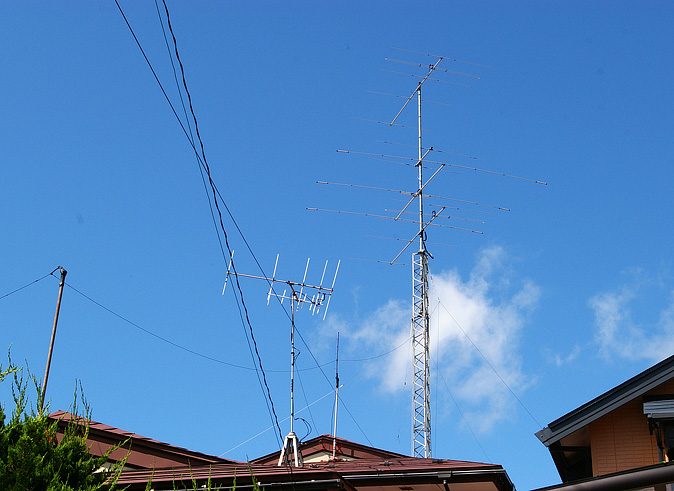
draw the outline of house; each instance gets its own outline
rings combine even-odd
[[[564,484],[542,489],[549,490],[577,490],[640,489],[654,487],[657,491],[674,482],[674,355],[646,370],[552,422],[535,434],[548,449]]]
[[[280,452],[275,452],[247,462],[238,462],[187,450],[91,421],[87,444],[93,454],[102,455],[113,445],[124,443],[123,447],[111,454],[112,460],[119,460],[128,454],[127,462],[118,482],[119,486],[130,490],[145,490],[148,481],[152,480],[152,488],[156,490],[193,489],[202,486],[210,479],[212,483],[230,489],[236,480],[236,489],[245,490],[253,487],[253,478],[263,490],[294,491],[514,491],[514,486],[501,465],[442,459],[423,459],[410,457],[323,434],[299,445],[304,463],[302,467],[278,466]],[[63,425],[72,417],[68,413],[59,412],[49,415]]]
[[[370,459],[389,460],[397,458],[407,458],[405,455],[378,449],[339,438],[333,439],[332,435],[322,435],[301,444],[301,450],[304,464],[309,464],[317,462],[332,460],[333,446],[335,453],[335,459],[346,461],[362,459]],[[254,464],[277,464],[279,457],[279,451],[269,454],[250,461]]]
[[[234,461],[189,450],[171,445],[94,421],[89,421],[89,431],[86,445],[92,455],[102,456],[112,447],[119,447],[109,455],[111,461],[116,462],[126,458],[124,470],[140,469],[167,468],[189,466],[210,465],[218,463],[233,463]],[[47,416],[58,424],[57,441],[61,440],[65,426],[73,419],[73,415],[64,411],[56,411]]]
[[[513,491],[514,487],[504,469],[499,465],[440,459],[424,459],[409,457],[337,438],[335,460],[332,459],[333,438],[327,434],[300,444],[304,464],[301,468],[277,464],[281,452],[273,453],[247,463],[218,464],[166,469],[125,471],[119,481],[120,486],[128,486],[129,491],[142,489],[151,477],[153,489],[174,489],[174,480],[179,486],[193,487],[193,479],[199,486],[210,478],[212,483],[228,488],[232,486],[236,477],[236,489],[248,489],[253,487],[253,476],[262,489],[284,491],[495,491]]]

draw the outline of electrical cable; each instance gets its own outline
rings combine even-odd
[[[461,417],[461,418],[468,428],[474,439],[484,454],[486,458],[488,463],[492,463],[491,459],[477,437],[465,416],[461,410],[448,385],[442,374],[437,366],[437,361],[436,364],[436,368],[438,373],[446,388],[448,393]]]
[[[265,278],[268,278],[234,217],[221,194],[215,183],[211,177],[210,168],[206,160],[203,142],[200,136],[198,124],[192,103],[191,95],[189,91],[185,77],[184,68],[178,52],[177,43],[172,27],[169,12],[165,0],[162,0],[164,5],[167,18],[167,22],[174,44],[174,49],[179,66],[181,71],[183,86],[188,99],[189,108],[193,119],[196,133],[201,149],[201,158],[199,155],[193,140],[188,136],[183,127],[183,129],[194,150],[201,167],[205,170],[211,187],[213,192],[213,201],[220,217],[221,227],[225,236],[225,241],[227,241],[226,233],[222,224],[222,216],[218,204],[218,197],[223,205],[229,217],[237,230],[253,259]],[[231,249],[227,246],[230,259],[232,255]],[[290,315],[284,307],[287,316],[290,320]],[[268,282],[273,289],[273,284],[268,281]],[[223,258],[226,259],[223,249]],[[233,274],[237,275],[235,269]],[[209,203],[211,202],[209,195]],[[211,208],[211,215],[213,213]],[[174,114],[177,116],[174,110]]]
[[[166,343],[186,352],[208,360],[214,362],[235,368],[256,371],[257,369],[228,362],[203,354],[183,346],[153,332],[143,327],[112,310],[76,288],[69,282],[65,284],[65,285],[81,296],[104,310],[136,328]]]
[[[115,0],[116,5],[135,41],[154,77],[163,95],[193,150],[201,168],[207,172],[209,183],[213,191],[216,206],[220,215],[219,207],[217,205],[217,197],[219,197],[227,213],[246,247],[257,266],[265,278],[267,277],[260,263],[234,217],[217,187],[211,177],[209,167],[199,154],[191,134],[191,126],[189,132],[185,127],[155,71],[127,18],[117,0]],[[173,38],[177,61],[178,61],[182,72],[183,66],[178,54],[177,47],[177,42],[173,33],[167,6],[164,1],[165,10],[167,13],[168,26]],[[185,80],[183,70],[183,81],[190,104],[190,108],[194,116],[191,98]],[[221,242],[219,233],[217,233],[222,255],[225,257],[225,253]],[[215,223],[215,218],[213,212],[210,197],[207,192],[212,217]],[[201,141],[197,125],[195,116],[195,127],[199,140]],[[290,314],[285,307],[281,306],[289,319],[290,319]],[[270,281],[269,283],[273,290],[273,285]],[[203,142],[202,145],[202,155],[203,153]]]
[[[436,353],[435,361],[436,377],[436,385],[438,376],[442,380],[448,393],[461,417],[462,421],[463,421],[473,437],[473,438],[485,456],[487,462],[492,463],[491,459],[482,445],[461,409],[442,373],[439,367],[439,343],[435,343]],[[440,323],[439,315],[437,316],[438,323],[437,324],[436,333],[437,339],[439,339]],[[438,303],[433,311],[431,311],[430,316],[432,317],[440,305],[440,301],[438,298]],[[436,409],[435,409],[437,415],[438,413],[438,405],[439,397],[435,396]],[[437,431],[433,433],[435,434],[437,439]]]
[[[196,162],[206,194],[213,225],[216,232],[216,236],[218,240],[220,250],[224,257],[224,250],[214,213],[212,203],[205,178],[203,169],[200,163],[200,159],[194,145],[194,138],[185,103],[177,74],[175,65],[161,14],[157,0],[155,0],[155,4],[169,58],[171,64],[177,91],[179,96],[183,113],[189,134],[185,133],[189,142],[195,151]],[[177,53],[177,40],[172,35],[176,51]]]
[[[183,85],[187,98],[201,152],[200,156],[192,139],[188,139],[197,157],[205,171],[213,194],[213,203],[218,214],[220,228],[222,231],[225,244],[230,257],[232,257],[232,252],[223,220],[222,214],[218,202],[219,195],[223,205],[246,244],[247,242],[215,184],[212,178],[210,170],[205,154],[204,144],[201,138],[197,119],[194,110],[190,93],[185,78],[184,67],[180,58],[177,46],[177,41],[171,25],[170,16],[166,2],[163,1],[169,30],[173,38],[176,57],[181,70]],[[270,415],[276,423],[279,432],[279,436],[282,436],[280,427],[267,381],[266,376],[255,338],[242,291],[233,261],[232,268],[234,272],[238,293],[240,302],[251,339],[255,355],[251,352],[253,359],[257,358],[257,365],[260,369],[258,376],[261,374],[261,386],[263,385],[263,392],[266,387],[266,396],[269,401],[268,407],[270,407],[272,415]],[[184,127],[153,69],[151,68],[156,80],[170,105],[184,132],[187,137],[187,132]],[[124,15],[118,2],[115,1],[145,58],[148,64],[151,65]],[[218,237],[221,247],[221,252],[225,261],[227,260],[218,233]],[[211,216],[215,219],[211,207]]]
[[[328,378],[326,374],[320,366],[318,361],[306,342],[301,333],[296,326],[295,330],[306,347],[309,352],[315,363],[319,367],[322,374],[330,386],[332,386],[331,382]],[[356,425],[370,445],[374,447],[374,444],[370,440],[349,409],[344,402],[340,396],[338,401],[341,401],[344,408],[350,416]]]
[[[65,285],[90,302],[116,317],[134,327],[159,340],[186,352],[207,360],[234,368],[251,371],[258,371],[258,368],[236,364],[212,357],[181,345],[162,336],[148,329],[143,327],[109,308],[73,286],[69,281]],[[266,370],[272,373],[290,373],[287,369]],[[318,367],[310,367],[312,368],[297,369],[298,372],[314,370]],[[43,279],[53,274],[53,272],[40,279]],[[332,365],[331,361],[322,366]]]
[[[297,373],[300,386],[301,389],[305,400],[305,405],[306,403],[308,408],[309,403],[299,371]],[[308,409],[309,413],[309,417],[312,423],[313,427],[317,429],[318,427],[313,417],[313,415],[310,408]],[[305,439],[305,438],[311,434],[310,430],[309,433],[302,438],[301,437],[300,442]],[[311,427],[307,422],[306,424],[311,428]],[[301,418],[296,418],[299,419],[303,419]]]
[[[266,428],[255,435],[244,441],[238,444],[234,447],[218,455],[220,458],[227,454],[231,452],[245,444],[250,442],[264,433],[276,427],[272,423],[272,426]],[[301,412],[309,407],[314,405],[334,393],[334,390],[332,390],[325,394],[307,406],[297,411],[298,413]],[[284,422],[290,419],[290,416],[289,416],[280,421]]]
[[[271,402],[271,395],[267,384],[267,391],[268,397],[264,397],[265,402],[272,427],[276,427],[278,430],[278,434],[274,433],[279,449],[281,449],[283,444],[282,442],[283,438],[278,420],[275,411],[273,411],[273,402]],[[239,302],[239,298],[235,295],[235,301],[241,322],[245,327],[243,314],[241,306]],[[258,379],[258,382],[264,393],[263,385],[266,385],[266,379],[262,380],[260,377],[260,373],[256,368],[256,375]],[[244,328],[245,336],[251,356],[253,358],[253,351],[251,345],[251,341]],[[255,346],[255,350],[257,353],[257,346]]]
[[[298,421],[302,421],[305,425],[307,431],[303,437],[299,438],[300,446],[302,441],[306,439],[313,431],[312,427],[306,419],[300,417],[296,417],[295,420]]]
[[[155,0],[155,4],[172,68],[177,90],[179,95],[185,118],[189,131],[189,135],[185,133],[194,151],[199,171],[206,195],[213,224],[221,253],[225,257],[224,250],[213,208],[213,203],[211,199],[199,156],[194,144],[194,138],[185,103],[178,79],[175,66],[164,27],[163,21],[158,4],[157,0]],[[177,41],[170,24],[170,17],[168,9],[164,1],[164,7],[172,37],[177,60],[180,64],[183,81],[186,91],[187,90],[182,63],[180,61],[177,45]],[[267,393],[270,398],[264,397],[268,412],[273,426],[274,422],[272,415],[272,407],[270,404],[271,397],[268,390]],[[235,296],[238,313],[243,325],[245,326],[238,298]],[[250,354],[253,358],[253,352],[250,341],[244,326],[244,331]],[[264,384],[256,367],[255,369],[257,378],[264,395]],[[280,427],[279,430],[279,435],[275,435],[278,445],[281,446],[280,437]],[[196,118],[192,112],[194,118],[196,123]]]
[[[343,359],[342,362],[359,362],[370,361],[375,359],[380,358],[396,351],[409,343],[411,337],[409,337],[399,345],[392,349],[381,354],[366,358],[354,359]]]
[[[454,317],[439,298],[438,302],[463,334],[483,360],[495,374],[519,404],[531,418],[539,428],[542,426],[511,388],[496,369],[489,361]],[[430,279],[433,286],[435,288],[432,275],[429,274]]]
[[[196,118],[193,108],[190,94],[185,81],[183,66],[177,51],[177,47],[165,1],[163,1],[167,17],[167,23],[174,40],[174,46],[176,50],[176,57],[183,75],[183,84],[187,95],[190,108],[195,124],[195,129],[201,148],[201,157],[194,142],[190,137],[168,96],[122,9],[117,0],[114,0],[124,20],[172,111],[189,141],[201,166],[205,170],[213,195],[213,200],[219,217],[220,227],[223,233],[226,247],[231,258],[232,254],[223,222],[222,213],[218,204],[219,198],[243,241],[258,267],[263,272],[263,276],[267,277],[263,269],[221,194],[211,177],[210,169],[205,157],[204,147],[200,135]],[[282,435],[266,378],[248,314],[235,266],[232,261],[232,269],[234,274],[244,316],[250,332],[255,353],[262,376],[262,382],[266,388],[268,397],[271,403],[271,409],[280,435]],[[343,403],[344,407],[371,446],[371,442],[351,413],[347,406]],[[320,365],[311,351],[308,345],[299,332],[297,332],[312,356],[317,366],[323,374],[327,378]],[[291,318],[284,306],[285,315]],[[226,258],[221,245],[221,251],[225,260]]]
[[[33,285],[46,278],[53,274],[59,268],[56,268],[51,272],[27,284],[7,293],[1,296],[0,295],[0,300],[1,300],[28,287]]]

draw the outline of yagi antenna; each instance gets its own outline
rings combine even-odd
[[[408,239],[400,239],[404,246],[388,264],[396,264],[398,259],[414,244],[418,244],[418,249],[412,253],[413,304],[412,329],[413,398],[412,425],[412,453],[414,457],[431,458],[431,421],[429,347],[430,340],[429,281],[429,260],[434,258],[427,248],[427,232],[432,228],[447,228],[481,234],[483,232],[439,223],[438,218],[457,218],[449,215],[449,207],[433,205],[430,215],[426,210],[426,199],[445,200],[487,208],[491,211],[510,211],[508,208],[455,198],[431,194],[427,191],[448,172],[465,171],[479,172],[544,185],[545,182],[487,169],[432,159],[437,154],[446,159],[464,158],[482,160],[468,155],[437,151],[431,146],[424,147],[422,141],[422,90],[428,83],[436,81],[470,87],[450,81],[441,77],[459,77],[480,80],[479,76],[450,68],[452,64],[460,63],[481,68],[491,68],[486,66],[447,57],[397,48],[393,48],[413,55],[433,58],[431,63],[386,58],[387,62],[409,67],[412,71],[422,67],[418,74],[401,73],[418,79],[415,87],[408,97],[394,96],[404,99],[404,103],[388,122],[388,126],[406,126],[401,117],[408,107],[416,107],[416,145],[383,142],[387,144],[416,147],[418,155],[394,155],[347,150],[336,150],[341,153],[365,156],[415,167],[417,172],[416,188],[412,191],[354,184],[329,183],[322,180],[318,183],[397,193],[407,198],[397,211],[385,210],[386,215],[376,213],[312,208],[307,210],[348,214],[415,224],[416,232]],[[470,222],[485,223],[481,220],[462,219]],[[423,175],[428,169],[430,177]],[[374,122],[381,123],[381,118]]]
[[[472,65],[478,67],[492,69],[493,67],[472,62],[459,60],[452,58],[450,58],[443,56],[431,54],[419,52],[401,48],[391,47],[393,49],[410,53],[422,55],[434,58],[441,58],[448,61],[466,64]]]
[[[399,127],[403,128],[414,129],[414,127],[397,124],[393,124],[393,125],[389,122],[381,121],[366,119],[362,118],[352,117],[351,119],[359,120],[361,121],[375,123],[388,126],[393,126]]]
[[[477,79],[481,79],[479,76],[461,72],[454,71],[446,69],[438,69],[437,64],[431,69],[433,70],[451,74],[461,76]],[[429,66],[426,65],[405,61],[387,58],[384,60],[391,62],[413,66],[421,68],[426,68]]]
[[[464,221],[482,224],[486,224],[484,220],[474,219],[470,218],[453,216],[448,215],[444,215],[440,218],[443,218],[453,220]],[[383,211],[393,213],[400,213],[396,210],[386,209]],[[403,213],[407,215],[412,214],[416,214],[416,212],[410,211],[404,211]],[[424,217],[433,216],[437,214],[434,212],[430,214],[426,213],[425,212]],[[442,206],[442,210],[451,209],[448,207]]]
[[[305,304],[309,304],[309,311],[314,315],[320,313],[321,308],[324,304],[323,320],[325,320],[331,297],[341,261],[339,259],[335,270],[331,286],[327,287],[323,285],[328,266],[328,261],[326,260],[319,285],[313,285],[306,282],[310,262],[310,258],[307,259],[305,270],[302,281],[298,282],[276,279],[279,255],[277,254],[273,271],[272,277],[245,274],[232,271],[231,268],[234,251],[232,252],[222,292],[223,296],[226,289],[229,276],[234,274],[241,277],[264,280],[268,282],[269,286],[269,290],[267,294],[267,306],[272,297],[278,298],[281,304],[285,299],[298,302],[297,308],[302,308]],[[282,284],[290,287],[290,293],[286,288],[282,293],[278,293],[275,289],[275,284]],[[305,288],[311,292],[311,297],[303,292]]]
[[[432,150],[433,152],[444,153],[450,155],[476,160],[485,160],[478,157],[467,155],[450,152],[440,150],[433,148]],[[384,141],[380,140],[378,142],[386,144],[402,146],[408,147],[412,147],[416,148],[416,146],[397,142]],[[426,150],[426,148],[423,149]]]
[[[447,166],[467,170],[486,173],[516,179],[532,182],[538,184],[547,185],[546,182],[514,175],[508,174],[502,172],[463,165],[424,159],[431,152],[436,150],[432,147],[428,147],[421,159],[416,159],[411,157],[382,154],[344,150],[337,149],[337,153],[348,153],[352,154],[376,157],[382,157],[390,159],[413,161],[417,162],[422,159],[425,162],[440,165],[441,167],[438,171]]]
[[[366,92],[398,98],[407,99],[407,96],[403,96],[399,95],[367,90]],[[454,105],[441,102],[426,100],[424,99],[422,102],[441,105],[444,106],[450,107],[454,107]]]
[[[267,294],[267,305],[272,297],[276,297],[282,304],[285,299],[291,300],[291,334],[290,339],[291,345],[290,416],[290,431],[285,438],[283,447],[277,465],[282,466],[286,460],[290,466],[291,454],[295,467],[301,467],[303,463],[298,440],[294,430],[295,413],[294,404],[294,373],[297,354],[295,347],[295,312],[304,305],[308,304],[311,315],[319,313],[321,305],[325,304],[323,319],[325,319],[341,261],[337,263],[331,286],[326,288],[323,284],[329,261],[325,262],[319,285],[317,286],[307,283],[307,277],[310,259],[308,257],[302,281],[298,282],[276,279],[279,255],[277,254],[273,273],[271,278],[263,276],[244,274],[230,271],[233,258],[232,252],[223,288],[223,296],[229,275],[233,274],[242,277],[265,280],[269,283],[270,288]],[[290,290],[284,289],[282,294],[276,292],[273,286],[277,283],[282,283],[288,286]],[[309,293],[305,294],[305,288]]]
[[[364,235],[364,237],[371,238],[388,240],[401,241],[406,241],[406,239],[405,239],[394,237],[376,236],[368,235]],[[448,247],[456,247],[456,245],[438,243],[432,242],[428,242],[427,240],[427,244],[435,245],[439,246]]]
[[[318,184],[326,184],[330,185],[343,186],[391,192],[405,195],[411,195],[414,193],[407,191],[370,186],[344,183],[337,183],[322,181],[317,181]],[[511,211],[510,209],[494,205],[481,203],[470,201],[428,194],[424,194],[423,198],[432,198],[448,200],[477,206],[492,208],[502,211]],[[312,210],[314,209],[308,208],[306,208]]]
[[[403,218],[398,218],[391,216],[382,215],[358,212],[349,211],[312,208],[305,208],[309,211],[329,212],[343,214],[363,216],[374,218],[389,220],[412,223],[418,223],[418,220],[415,220]],[[428,224],[437,227],[446,228],[456,230],[465,231],[478,234],[483,234],[483,232],[460,227],[432,223],[434,224]]]
[[[416,78],[420,78],[425,80],[429,80],[454,85],[467,88],[471,88],[472,86],[464,84],[453,82],[447,81],[440,79],[430,78],[418,75],[384,69],[380,69],[381,71],[391,73],[402,75],[410,76]]]

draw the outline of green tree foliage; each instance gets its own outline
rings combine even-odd
[[[58,423],[46,417],[47,411],[39,411],[28,404],[27,389],[29,379],[35,387],[40,408],[40,384],[34,376],[23,377],[22,370],[12,365],[10,358],[9,368],[4,370],[0,367],[0,382],[11,374],[13,378],[12,392],[14,407],[7,421],[4,405],[0,407],[0,490],[5,491],[112,491],[116,489],[115,482],[124,462],[115,465],[110,470],[103,467],[107,460],[107,456],[95,457],[89,454],[86,444],[89,427],[89,409],[81,395],[85,411],[84,416],[75,417],[65,425],[62,435],[57,438]],[[78,397],[76,392],[71,414],[76,415]]]

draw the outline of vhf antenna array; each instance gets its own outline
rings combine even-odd
[[[328,261],[326,260],[319,285],[317,286],[306,283],[310,259],[307,259],[304,275],[301,282],[297,282],[279,279],[275,277],[278,264],[279,255],[277,255],[272,277],[244,274],[231,271],[233,252],[227,271],[222,293],[224,294],[230,273],[241,277],[257,279],[268,281],[269,289],[267,296],[267,306],[272,297],[278,298],[281,306],[286,298],[291,304],[291,332],[290,336],[291,352],[290,387],[290,430],[284,441],[283,447],[278,462],[278,466],[283,465],[284,461],[292,457],[295,467],[303,467],[302,458],[298,440],[294,430],[295,413],[294,404],[294,373],[297,353],[295,347],[295,311],[302,308],[305,304],[309,306],[309,311],[314,315],[319,313],[321,307],[325,304],[323,319],[325,319],[341,261],[337,262],[333,279],[330,287],[323,286],[328,265]],[[281,283],[287,286],[282,293],[277,293],[274,287],[276,283]]]
[[[400,116],[411,103],[416,100],[417,112],[417,145],[397,144],[404,146],[417,146],[417,158],[392,155],[338,150],[338,152],[364,155],[417,167],[417,190],[410,191],[352,184],[318,181],[319,184],[328,184],[392,192],[409,197],[402,208],[388,215],[311,208],[307,210],[350,214],[390,220],[416,223],[418,227],[416,234],[408,240],[402,250],[388,263],[393,265],[412,244],[418,242],[418,250],[412,254],[413,298],[413,309],[411,331],[413,354],[413,372],[412,457],[431,458],[430,370],[429,363],[430,325],[429,300],[429,271],[428,260],[434,258],[427,250],[427,230],[431,227],[442,227],[482,234],[482,232],[468,228],[445,225],[435,222],[441,218],[485,223],[481,220],[473,220],[447,215],[446,210],[457,210],[475,213],[490,213],[442,205],[428,205],[433,207],[432,214],[425,213],[425,198],[442,200],[473,206],[490,208],[495,211],[511,211],[504,207],[427,194],[426,189],[429,184],[441,171],[450,168],[483,172],[543,184],[544,182],[479,168],[428,159],[430,152],[442,153],[464,158],[478,159],[467,155],[454,154],[429,147],[425,148],[422,143],[422,88],[427,81],[435,81],[468,87],[470,86],[430,77],[437,72],[476,79],[478,76],[447,69],[439,66],[442,61],[461,63],[486,68],[490,67],[436,55],[395,48],[408,53],[434,58],[434,62],[427,65],[391,59],[385,61],[426,69],[426,73],[422,75],[403,73],[420,79],[409,97],[383,93],[406,100],[391,122],[373,121],[391,126],[409,127],[397,123]],[[424,180],[425,165],[437,166],[431,176]],[[417,215],[416,219],[404,218],[411,213]],[[428,103],[443,104],[435,102],[423,100]],[[416,202],[417,209],[412,211]]]

